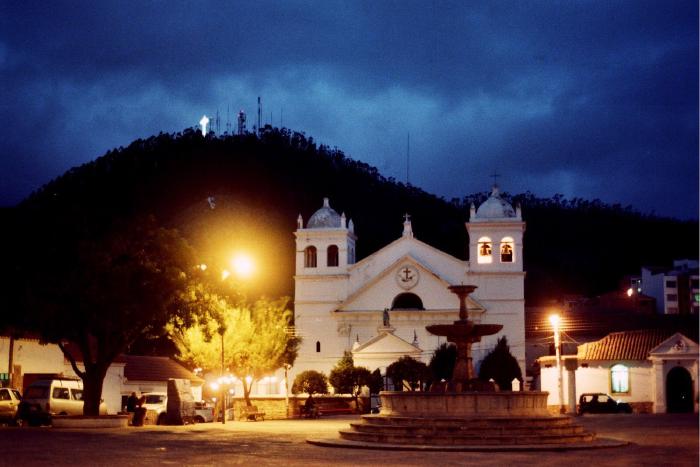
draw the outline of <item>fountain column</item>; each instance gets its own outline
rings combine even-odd
[[[451,392],[455,392],[479,390],[493,390],[493,384],[477,381],[471,354],[472,344],[480,341],[482,336],[495,334],[502,329],[502,325],[489,324],[485,325],[475,324],[470,320],[466,303],[466,297],[478,287],[471,285],[452,285],[447,288],[459,297],[459,319],[450,325],[433,325],[425,327],[429,332],[435,335],[445,336],[448,341],[456,344],[457,356],[451,380],[446,389]]]

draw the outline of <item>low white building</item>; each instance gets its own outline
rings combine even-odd
[[[546,356],[538,358],[541,368],[540,389],[549,392],[548,405],[555,408],[560,405],[559,384],[562,383],[563,404],[568,413],[574,413],[580,396],[585,393],[606,393],[621,401],[630,403],[636,412],[664,413],[669,412],[698,412],[698,344],[679,333],[672,334],[662,330],[642,330],[611,333],[599,341],[579,345],[577,355],[562,356],[561,377],[557,368],[556,357]]]
[[[110,366],[103,382],[102,398],[105,402],[109,413],[113,414],[122,410],[125,405],[126,397],[133,392],[140,394],[146,392],[158,392],[167,393],[167,379],[190,379],[194,400],[201,400],[204,380],[196,376],[178,363],[167,357],[135,356],[120,355]],[[21,338],[13,340],[12,362],[13,372],[11,386],[21,391],[34,380],[45,375],[77,376],[70,364],[56,344],[41,344],[38,339]],[[7,336],[0,336],[0,373],[4,376],[9,373],[10,345],[11,339]],[[78,369],[83,369],[82,361],[77,361]],[[8,378],[1,382],[7,386]]]

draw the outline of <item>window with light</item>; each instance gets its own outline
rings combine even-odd
[[[505,237],[501,240],[500,253],[500,259],[502,263],[509,263],[514,261],[514,243],[512,237]]]
[[[481,264],[487,264],[492,262],[492,243],[490,238],[486,237],[481,237],[478,242],[477,249],[477,262]]]
[[[626,365],[618,364],[611,367],[611,393],[629,393],[629,369]]]

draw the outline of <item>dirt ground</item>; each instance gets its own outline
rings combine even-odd
[[[128,465],[165,464],[202,466],[243,464],[256,466],[275,465],[296,466],[356,465],[407,466],[430,465],[476,465],[499,466],[519,465],[612,466],[699,466],[698,415],[638,415],[616,414],[612,415],[588,415],[577,418],[577,422],[594,431],[601,437],[621,439],[632,443],[623,447],[579,451],[549,452],[410,452],[318,447],[306,443],[306,438],[335,436],[338,430],[359,417],[347,416],[327,417],[315,420],[289,420],[277,421],[212,423],[184,426],[156,426],[109,429],[72,430],[47,427],[37,428],[0,427],[0,465],[62,466],[91,465]]]

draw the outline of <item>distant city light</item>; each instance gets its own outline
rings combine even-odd
[[[627,296],[630,297],[633,295],[634,291],[632,288],[628,288],[628,290],[626,292]]]

